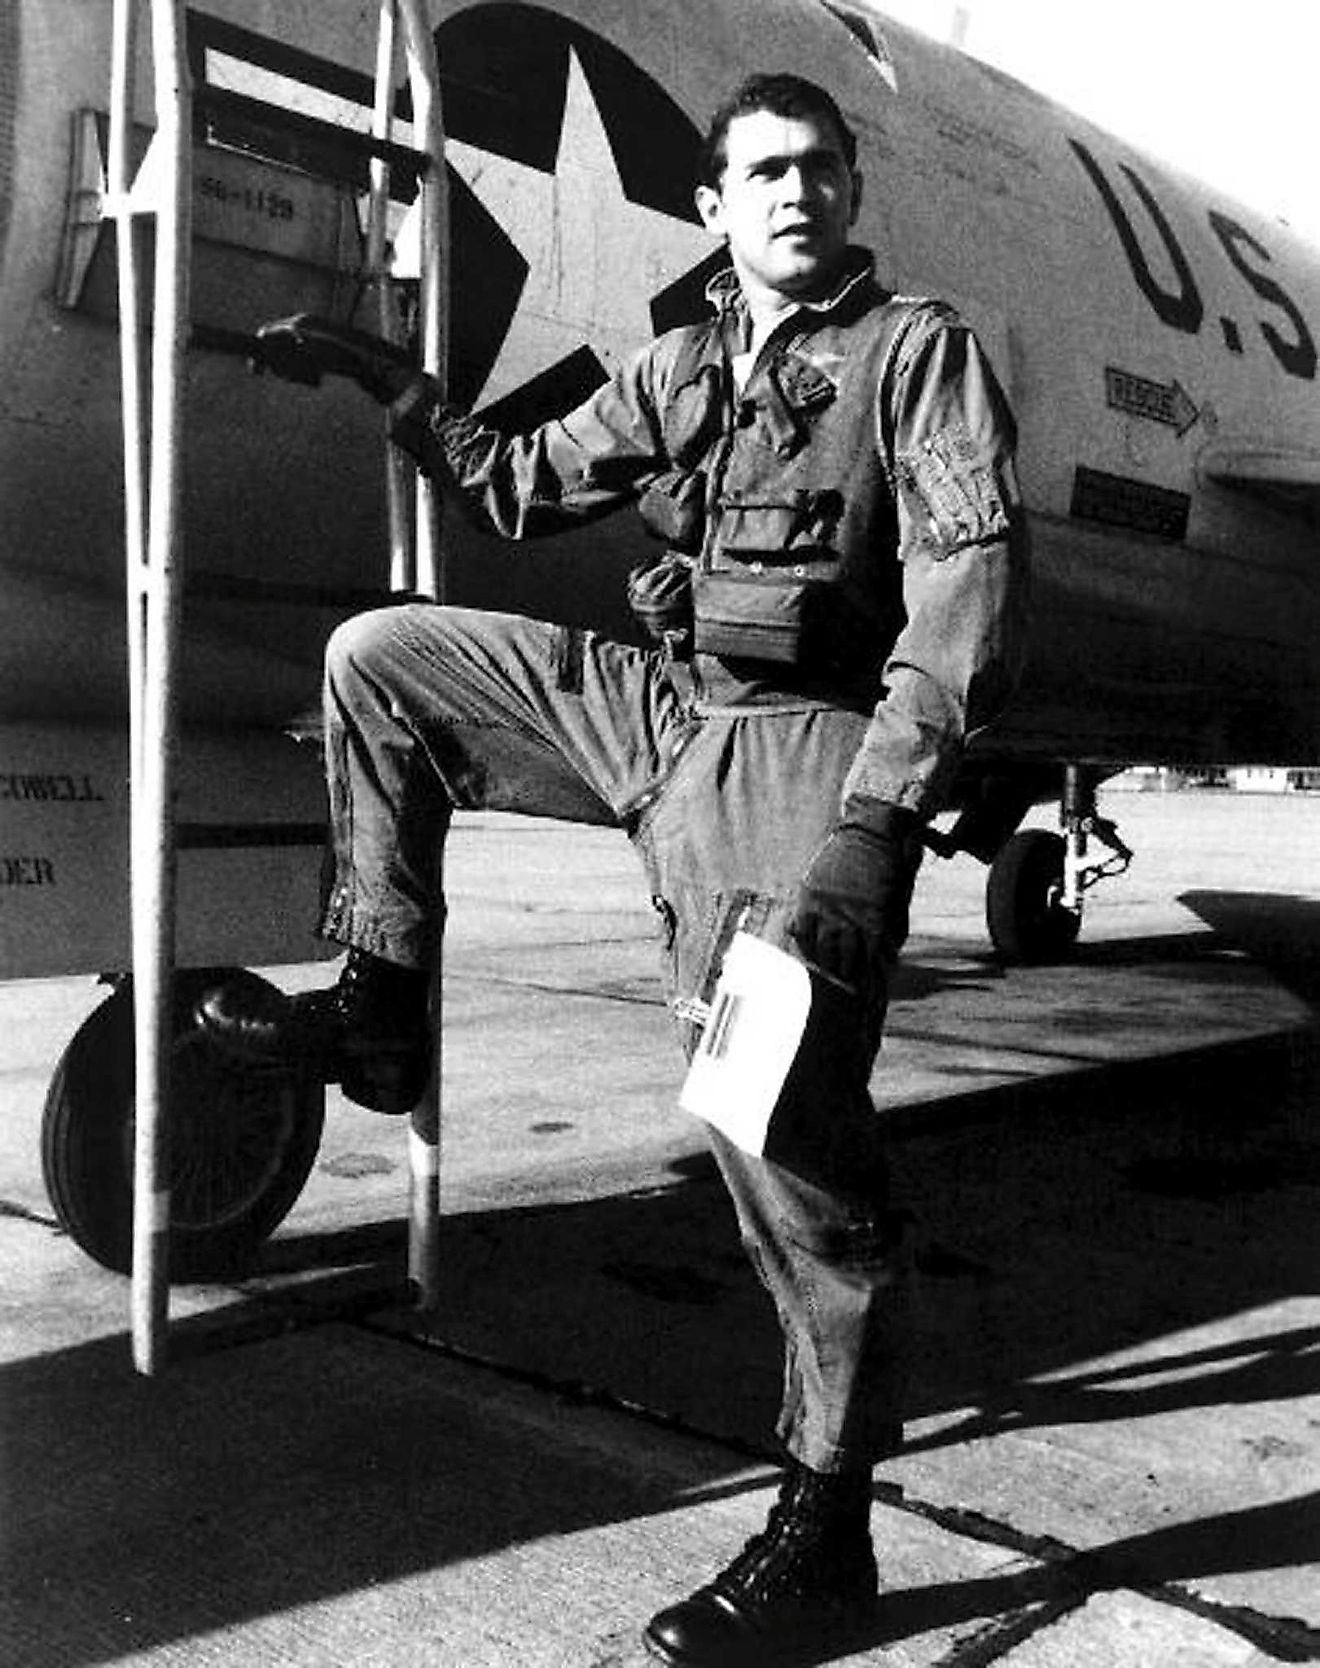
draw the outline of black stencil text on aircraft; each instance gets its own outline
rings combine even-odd
[[[1132,165],[1120,164],[1121,172],[1158,236],[1173,272],[1173,285],[1161,281],[1116,186],[1088,148],[1076,139],[1068,141],[1098,194],[1115,229],[1137,285],[1160,320],[1169,327],[1193,336],[1200,332],[1206,314],[1205,303],[1191,263],[1173,227],[1147,181]],[[1259,238],[1229,216],[1212,210],[1208,216],[1210,227],[1237,277],[1247,284],[1255,297],[1277,311],[1279,319],[1256,319],[1258,330],[1275,361],[1289,375],[1307,381],[1316,379],[1319,358],[1314,337],[1300,309],[1274,273],[1262,269],[1273,265],[1273,256]],[[1225,346],[1233,353],[1244,352],[1241,330],[1233,318],[1220,320]]]

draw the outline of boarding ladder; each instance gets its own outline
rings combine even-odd
[[[102,212],[117,225],[130,691],[131,830],[130,860],[136,1068],[131,1322],[134,1365],[147,1375],[164,1367],[168,1326],[168,1245],[170,1201],[166,1164],[176,912],[175,762],[179,738],[179,649],[183,571],[182,384],[188,339],[194,107],[208,96],[193,90],[188,66],[185,0],[114,0],[109,148]],[[444,385],[446,325],[442,259],[448,240],[441,107],[434,41],[420,0],[380,0],[371,134],[361,138],[371,153],[366,275],[377,298],[382,335],[393,336],[396,312],[386,247],[390,157],[400,153],[392,138],[395,68],[400,49],[406,61],[413,112],[412,151],[420,182],[419,330],[422,366]],[[415,517],[408,514],[409,467],[386,440],[391,589],[442,595],[438,504],[429,482],[417,476]],[[422,1306],[434,1301],[439,1200],[439,1051],[432,1087],[412,1115],[409,1143],[411,1181],[409,1275]],[[129,160],[137,92],[140,21],[148,9],[156,123],[147,155],[131,180]],[[146,279],[141,228],[155,222],[154,293],[148,334],[138,306]],[[433,1020],[439,1029],[439,975]]]

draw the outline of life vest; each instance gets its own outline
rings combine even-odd
[[[876,676],[903,622],[895,465],[886,431],[887,391],[923,336],[922,323],[937,325],[957,317],[938,301],[887,296],[868,279],[854,286],[830,312],[801,312],[781,340],[765,349],[744,388],[735,392],[721,319],[671,332],[656,343],[656,406],[671,470],[650,486],[639,506],[648,528],[669,547],[669,558],[634,583],[634,603],[645,620],[646,595],[664,595],[672,610],[675,569],[687,571],[691,592],[691,648],[699,655],[777,663],[813,675]]]

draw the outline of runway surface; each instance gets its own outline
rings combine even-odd
[[[403,1301],[404,1130],[331,1096],[326,1136],[308,1188],[255,1267],[222,1284],[176,1288],[170,1370],[147,1382],[129,1366],[126,1282],[89,1262],[55,1224],[37,1160],[44,1089],[64,1042],[101,997],[88,980],[29,982],[0,990],[0,1238],[7,1276],[0,1306],[0,1660],[40,1668],[101,1662],[630,1666],[649,1611],[708,1577],[763,1520],[772,1476],[778,1336],[743,1257],[697,1124],[674,1107],[683,1068],[660,995],[652,916],[626,843],[609,833],[485,816],[465,821],[452,844],[446,985],[443,1282],[439,1309],[423,1318]],[[1320,1187],[1320,797],[1110,793],[1104,805],[1137,855],[1131,874],[1096,891],[1076,958],[1067,968],[1003,969],[985,942],[977,864],[928,864],[873,1090],[893,1130],[900,1189],[919,1217],[925,1317],[908,1450],[879,1476],[873,1520],[889,1597],[852,1663],[1124,1668],[1320,1660],[1320,1263],[1315,1228]],[[274,969],[288,989],[323,981],[325,967]]]

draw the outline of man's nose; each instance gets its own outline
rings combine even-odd
[[[806,200],[812,193],[812,178],[811,171],[801,163],[795,163],[789,165],[784,171],[782,178],[783,195],[786,201],[799,202]]]

